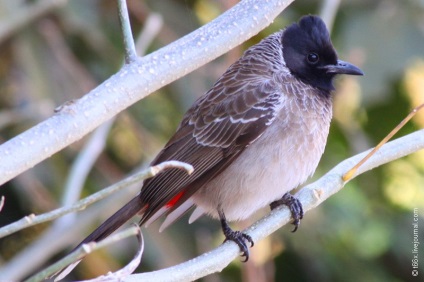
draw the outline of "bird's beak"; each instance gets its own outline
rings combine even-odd
[[[336,65],[328,65],[324,67],[323,67],[329,75],[330,74],[340,74],[359,75],[364,75],[363,71],[354,65],[344,61],[340,60],[338,60]]]

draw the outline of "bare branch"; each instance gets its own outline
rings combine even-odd
[[[137,40],[136,41],[136,50],[141,56],[141,54],[145,54],[148,47],[153,40],[153,39],[159,32],[163,25],[163,20],[161,15],[157,13],[151,12],[146,20],[144,24],[145,28],[143,30],[139,35]]]
[[[92,135],[79,154],[72,166],[64,188],[65,194],[64,194],[62,203],[64,206],[68,206],[72,204],[80,198],[81,190],[85,182],[87,176],[96,160],[103,150],[106,142],[107,136],[111,127],[113,123],[113,120],[109,120],[100,127],[96,129]]]
[[[154,91],[179,78],[228,51],[251,37],[270,24],[277,15],[294,0],[272,0],[260,2],[260,8],[257,0],[246,0],[239,3],[216,19],[208,24],[167,46],[130,64],[123,66],[121,70],[82,98],[64,106],[50,118],[5,143],[0,146],[0,185],[52,155],[72,143],[78,140],[104,122]]]
[[[5,198],[6,197],[2,196],[0,198],[0,213],[1,211],[2,210],[4,206]]]
[[[19,281],[27,274],[42,263],[60,248],[63,248],[64,242],[68,242],[78,234],[74,232],[79,228],[72,227],[68,227],[66,233],[63,228],[51,228],[33,243],[20,252],[15,255],[12,260],[0,267],[1,278],[6,281]],[[143,175],[145,172],[147,177],[152,177],[158,173],[163,169],[174,167],[184,169],[189,173],[192,171],[192,166],[176,161],[170,161],[154,166],[139,174],[134,175],[95,194],[78,202],[71,207],[66,207],[41,215],[34,219],[34,215],[25,218],[19,221],[1,229],[2,236],[33,225],[37,223],[44,222],[61,216],[71,210],[75,211],[84,209],[89,204],[106,196],[113,190],[117,191],[119,189],[126,187],[132,183],[139,183],[144,177]],[[79,218],[78,225],[86,225],[87,217]],[[37,257],[37,260],[28,259],[28,258]],[[39,248],[43,248],[41,252]]]
[[[322,2],[322,5],[320,10],[320,14],[324,21],[327,27],[330,31],[332,30],[334,21],[340,4],[340,0],[326,0]]]
[[[115,119],[113,118],[100,126],[95,130],[79,154],[71,168],[69,175],[65,184],[64,191],[65,191],[62,202],[63,206],[69,206],[75,203],[79,199],[82,188],[86,178],[94,163],[102,151],[105,145],[107,137]],[[155,13],[147,17],[144,27],[140,32],[140,38],[136,41],[143,40],[145,49],[139,48],[138,49],[139,54],[144,54],[146,50],[158,33],[162,25],[161,17]],[[75,214],[68,214],[68,215],[60,218],[53,224],[51,228],[67,228],[75,219]],[[162,165],[171,167],[176,164],[171,162]],[[127,14],[125,25],[129,25],[128,15]],[[134,50],[134,56],[136,55],[136,51]],[[126,31],[122,30],[124,34]],[[192,173],[189,170],[188,173]],[[132,40],[132,35],[130,39]]]
[[[177,168],[185,170],[190,174],[194,171],[191,165],[177,161],[168,161],[148,168],[148,169],[133,175],[102,190],[92,195],[77,202],[71,206],[66,206],[38,216],[32,215],[27,216],[16,222],[0,228],[0,238],[4,237],[18,231],[31,226],[55,219],[72,212],[83,210],[88,206],[114,193],[135,183],[139,183],[143,180],[154,176],[166,169],[173,168]]]
[[[213,273],[219,272],[229,264],[233,260],[239,256],[239,248],[234,242],[226,242],[217,248],[211,251],[193,259],[175,266],[157,271],[132,275],[123,280],[127,282],[138,281],[153,281],[157,282],[162,281],[172,282],[181,281],[192,281]],[[343,188],[345,184],[341,178],[351,167],[365,156],[370,150],[357,155],[342,162],[318,180],[300,190],[296,195],[302,204],[305,212],[310,210],[316,207],[328,198]],[[383,146],[380,150],[358,169],[356,176],[374,168],[417,151],[424,148],[424,130],[421,130],[390,142]],[[289,210],[285,207],[281,207],[276,209],[244,231],[256,242],[268,236],[289,222],[291,216]]]
[[[57,262],[40,272],[32,276],[24,282],[32,282],[45,281],[46,277],[48,277],[53,274],[76,261],[78,262],[88,254],[103,247],[108,246],[134,235],[138,235],[138,239],[140,244],[140,248],[136,256],[141,259],[144,247],[143,237],[139,226],[134,224],[133,226],[122,231],[105,239],[98,243],[94,242],[84,244],[77,249],[73,252]],[[115,274],[120,275],[121,269]],[[130,269],[133,265],[131,264]],[[125,270],[121,272],[126,272]]]
[[[134,40],[132,34],[131,26],[130,24],[126,0],[117,0],[118,8],[118,13],[121,30],[123,35],[123,39],[125,52],[125,64],[129,64],[135,61],[137,57]]]
[[[85,214],[83,218],[78,218],[78,224],[74,224],[71,219],[75,220],[75,216],[70,214],[60,218],[48,229],[25,249],[15,255],[13,259],[3,266],[1,270],[3,277],[12,280],[19,280],[50,257],[49,256],[61,248],[74,237],[85,227],[92,223],[98,214],[104,212],[102,206],[106,206],[110,200],[107,200],[94,210]],[[86,174],[90,169],[91,165],[96,157],[96,151],[89,148],[105,138],[100,137],[107,135],[108,129],[114,120],[109,120],[96,130],[79,155],[74,165],[68,178],[73,183],[67,183],[65,188],[66,192],[64,203],[65,206],[69,206],[76,201]],[[139,40],[143,40],[143,48],[137,48],[138,54],[144,54],[146,49],[158,33],[162,25],[161,16],[156,14],[150,14],[146,20],[144,27],[140,32],[139,36]],[[22,228],[31,224],[36,224],[37,220],[44,221],[54,219],[60,216],[60,213],[53,212],[36,218],[34,214],[24,217],[21,222],[17,222],[11,227]],[[114,200],[119,202],[123,195],[117,195]],[[27,257],[32,257],[36,255],[38,259],[28,261]],[[127,189],[134,189],[137,184],[136,182]],[[71,186],[73,191],[69,191]],[[25,268],[21,267],[24,263]],[[94,146],[99,150],[101,148]]]

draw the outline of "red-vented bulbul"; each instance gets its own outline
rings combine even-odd
[[[167,216],[162,228],[166,227],[192,207],[196,207],[190,222],[205,214],[220,219],[225,237],[237,243],[246,261],[249,255],[247,243],[254,244],[250,236],[230,228],[227,222],[245,219],[258,209],[268,205],[272,208],[280,204],[286,204],[290,208],[296,229],[303,215],[302,206],[289,192],[307,179],[315,171],[325,147],[332,115],[332,104],[333,78],[339,74],[363,75],[362,71],[354,65],[339,60],[324,22],[318,16],[304,16],[299,22],[271,35],[247,50],[218,80],[208,92],[198,99],[185,115],[176,132],[151,164],[153,165],[169,160],[177,160],[191,164],[195,171],[190,175],[178,169],[171,169],[145,180],[138,195],[113,215],[79,244],[102,240],[135,215],[141,214],[140,225],[151,222],[163,214]]]

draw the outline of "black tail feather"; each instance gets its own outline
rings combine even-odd
[[[137,196],[130,201],[115,213],[104,222],[88,236],[74,248],[74,250],[83,244],[91,242],[98,242],[107,237],[134,216],[142,210],[145,204],[143,204],[138,196]]]
[[[88,236],[74,248],[71,253],[82,245],[91,242],[98,242],[105,238],[115,231],[135,215],[141,212],[145,206],[140,200],[139,196],[136,196],[119,210],[110,217]],[[53,279],[56,281],[63,279],[68,273],[72,271],[81,260],[79,260],[53,274],[49,279]]]

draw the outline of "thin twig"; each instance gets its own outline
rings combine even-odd
[[[18,231],[31,226],[55,219],[72,212],[83,210],[88,206],[118,191],[135,183],[139,183],[144,179],[152,177],[166,169],[175,168],[186,170],[188,174],[192,173],[193,169],[191,165],[177,161],[167,161],[151,167],[127,178],[108,187],[77,202],[71,206],[63,207],[47,213],[36,216],[33,215],[27,216],[20,220],[6,226],[0,228],[0,238],[4,237]]]
[[[160,31],[163,25],[163,19],[161,15],[157,13],[151,12],[148,16],[146,20],[144,22],[144,27],[142,31],[139,35],[137,39],[135,44],[136,46],[136,51],[142,56],[146,53],[147,49],[150,45],[153,40]]]
[[[45,281],[46,278],[62,269],[68,265],[80,260],[86,256],[94,251],[99,249],[113,244],[126,238],[136,235],[141,236],[141,231],[138,225],[133,225],[133,226],[113,235],[112,235],[98,243],[94,242],[84,244],[77,249],[73,252],[63,258],[50,266],[27,279],[25,282],[32,282]],[[140,243],[142,240],[140,237]]]
[[[125,64],[129,64],[135,61],[137,57],[134,40],[132,34],[132,32],[129,17],[126,0],[117,0],[118,8],[118,13],[120,25],[123,36],[123,40],[125,52]]]
[[[67,206],[71,205],[75,202],[80,198],[81,190],[82,189],[87,176],[96,160],[103,150],[106,142],[107,136],[111,127],[113,123],[114,119],[111,119],[95,130],[86,144],[79,154],[72,166],[64,188],[65,193],[62,202],[63,206]]]
[[[420,104],[422,105],[418,106],[411,111],[406,118],[403,119],[386,137],[373,149],[361,160],[345,174],[343,175],[342,179],[346,182],[350,180],[354,175],[360,166],[364,164],[368,159],[386,143],[404,126],[418,111],[424,107],[424,104]]]
[[[4,206],[5,201],[5,197],[2,195],[0,199],[0,212],[1,212]]]

